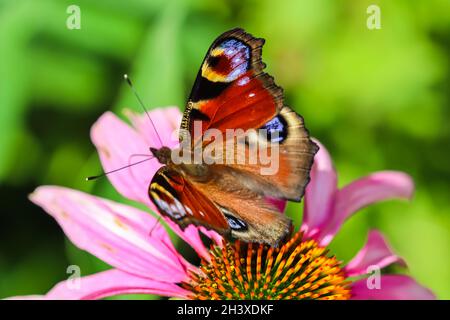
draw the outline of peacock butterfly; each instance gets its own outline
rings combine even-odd
[[[162,215],[168,217],[184,229],[189,223],[214,230],[226,237],[236,238],[248,242],[265,243],[275,247],[291,231],[292,221],[278,210],[267,198],[300,201],[307,185],[314,156],[319,147],[311,140],[300,115],[283,103],[283,90],[274,83],[273,77],[264,72],[265,65],[261,60],[264,39],[256,38],[239,28],[223,33],[213,42],[204,59],[193,86],[183,116],[180,131],[180,141],[184,146],[183,150],[172,150],[167,147],[151,148],[153,154],[163,166],[155,174],[149,186],[149,196]],[[261,174],[261,161],[249,162],[252,139],[267,148],[269,153],[278,155],[278,169],[272,174]],[[191,161],[198,150],[204,154],[207,147],[215,146],[215,150],[225,150],[226,145],[236,147],[230,156],[235,160],[237,156],[245,161],[229,161],[230,153],[225,151],[215,155],[216,162],[211,163]],[[203,139],[211,129],[224,134],[233,129],[240,130],[242,139],[223,139]],[[264,129],[267,135],[247,134],[251,129]],[[174,161],[174,154],[183,155],[185,161]]]

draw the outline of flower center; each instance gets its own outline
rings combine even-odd
[[[183,287],[193,293],[189,298],[196,299],[333,299],[349,299],[351,294],[350,287],[345,275],[340,266],[341,262],[333,256],[329,257],[327,248],[318,246],[317,241],[311,240],[302,241],[302,233],[298,232],[280,247],[276,248],[261,244],[245,244],[239,241],[233,243],[225,243],[222,247],[214,246],[210,249],[211,262],[202,261],[199,272],[192,273],[190,283],[184,283]]]

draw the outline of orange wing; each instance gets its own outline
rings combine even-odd
[[[220,129],[223,133],[227,129],[234,129],[239,128],[244,130],[261,127],[276,115],[283,105],[282,89],[275,85],[272,77],[262,71],[266,67],[261,60],[262,47],[264,43],[264,39],[255,38],[241,29],[234,29],[219,36],[210,47],[200,69],[191,92],[181,125],[182,133],[184,129],[194,137],[194,122],[198,120],[202,128],[201,133],[210,128]]]
[[[227,166],[228,170],[232,170],[234,175],[238,177],[241,184],[255,192],[262,195],[294,201],[300,201],[310,179],[309,175],[315,154],[319,147],[310,140],[308,132],[304,126],[302,118],[290,108],[285,106],[277,116],[264,127],[267,131],[267,135],[257,135],[247,136],[243,139],[237,137],[234,141],[234,155],[225,152],[223,162],[227,165],[215,165],[219,167]],[[214,142],[208,147],[226,150],[231,145],[227,139],[226,146],[217,145],[221,142]],[[252,142],[258,148],[256,153],[251,151]],[[263,159],[263,155],[268,155]]]
[[[190,224],[201,225],[215,230],[223,235],[228,235],[230,232],[228,223],[225,217],[212,202],[200,191],[190,183],[179,173],[165,166],[157,171],[150,184],[149,189],[149,196],[158,208],[161,214],[171,219],[183,228]]]

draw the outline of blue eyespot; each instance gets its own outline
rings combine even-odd
[[[241,53],[240,57],[241,55],[247,61],[250,57],[250,50],[248,46],[242,42],[235,39],[228,39],[230,40],[226,40],[219,45],[223,48],[224,48],[224,53],[228,56],[233,56],[237,54],[237,53]],[[240,62],[239,60],[236,62]]]
[[[225,216],[229,225],[232,230],[240,231],[247,230],[247,226],[245,222],[241,220],[230,215],[225,214]]]
[[[261,129],[263,129],[267,130],[267,139],[271,142],[281,142],[285,140],[287,136],[288,132],[288,127],[285,119],[282,117],[278,115],[264,125]]]

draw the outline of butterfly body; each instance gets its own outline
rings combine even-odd
[[[149,187],[149,196],[162,214],[174,221],[183,228],[190,224],[198,225],[214,230],[227,237],[237,238],[249,242],[259,242],[275,246],[292,230],[292,222],[269,201],[267,197],[287,200],[300,201],[309,180],[309,173],[314,156],[318,148],[310,139],[301,117],[290,108],[284,105],[282,89],[275,85],[272,77],[262,71],[265,66],[261,60],[261,51],[264,40],[255,38],[241,29],[233,29],[218,37],[210,47],[195,81],[181,124],[180,141],[183,146],[175,150],[164,147],[150,150],[163,166],[155,175]],[[260,152],[254,160],[252,151],[263,146],[267,156],[276,156],[278,166],[275,171],[265,174],[268,168]],[[231,139],[228,132],[237,132]],[[262,129],[267,134],[261,135],[257,132]],[[215,153],[207,153],[209,147]],[[181,160],[175,157],[181,154]]]

